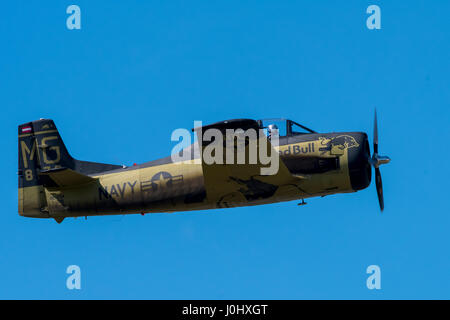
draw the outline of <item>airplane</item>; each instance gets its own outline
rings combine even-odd
[[[371,184],[372,166],[375,170],[375,179],[380,209],[384,210],[384,202],[380,166],[389,162],[391,158],[378,155],[378,140],[377,117],[375,110],[373,152],[371,156],[367,134],[363,132],[344,132],[318,133],[296,122],[285,118],[260,120],[246,119],[231,119],[191,129],[197,134],[198,140],[182,151],[187,158],[176,160],[171,156],[133,166],[116,165],[76,160],[69,153],[53,121],[49,119],[42,119],[19,125],[18,130],[19,154],[18,211],[20,216],[36,218],[52,218],[60,224],[65,218],[109,215],[138,214],[187,211],[259,205],[285,201],[302,200],[299,205],[306,204],[303,199],[340,193],[352,193],[366,188]],[[222,133],[228,130],[254,130],[261,133],[256,139],[260,148],[265,147],[278,163],[278,170],[273,174],[260,174],[267,165],[260,160],[241,163],[209,163],[202,158],[209,143],[203,134],[212,128]],[[244,137],[242,149],[236,149],[237,143],[231,146],[249,158],[251,138]]]

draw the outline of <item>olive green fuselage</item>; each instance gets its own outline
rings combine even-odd
[[[269,182],[262,177],[231,177],[226,182],[227,188],[221,190],[222,181],[215,182],[206,172],[199,159],[176,162],[172,162],[170,158],[135,166],[116,169],[89,175],[94,181],[65,187],[37,185],[27,186],[19,180],[19,214],[29,217],[61,219],[67,217],[102,215],[186,211],[256,205],[341,193],[353,192],[367,187],[370,183],[370,166],[367,170],[367,158],[369,154],[366,134],[355,132],[348,133],[306,134],[280,139],[280,145],[276,149],[282,162],[292,175],[292,180],[280,184]],[[23,175],[18,179],[26,179]],[[23,155],[30,157],[31,153]]]

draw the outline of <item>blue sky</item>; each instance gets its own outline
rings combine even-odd
[[[121,299],[337,299],[450,298],[449,210],[448,199],[449,119],[450,29],[448,1],[330,1],[314,2],[284,1],[123,1],[56,1],[44,4],[40,1],[8,1],[0,12],[1,59],[0,66],[0,100],[3,123],[2,185],[3,207],[0,228],[0,298]],[[380,215],[374,184],[359,193],[309,199],[307,206],[298,207],[296,202],[193,213],[139,215],[67,219],[60,225],[52,220],[26,219],[17,214],[17,125],[31,120],[53,118],[71,154],[78,159],[121,164],[140,163],[168,155],[175,144],[169,138],[175,128],[192,128],[194,119],[207,123],[233,118],[288,117],[318,131],[366,131],[372,139],[374,107],[378,109],[380,151],[393,159],[389,165],[382,167],[386,209]],[[82,290],[66,290],[66,267],[72,264],[81,266]],[[82,30],[66,29],[66,7],[71,4],[80,5]],[[366,289],[366,268],[373,264],[381,266],[381,290]],[[382,30],[368,30],[366,8],[372,4],[380,5]]]

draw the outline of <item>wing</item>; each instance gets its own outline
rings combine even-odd
[[[263,200],[272,197],[281,186],[294,184],[304,177],[291,174],[266,136],[257,121],[249,119],[238,119],[221,122],[195,129],[201,146],[201,159],[206,191],[208,201],[215,203],[219,207],[232,206],[253,201]],[[244,132],[240,140],[231,134],[231,130],[236,134],[238,129]],[[260,157],[260,152],[270,156],[271,162],[267,163],[268,157],[264,158]],[[222,141],[216,139],[219,132],[223,136]],[[272,174],[267,174],[268,168],[272,168]],[[217,160],[211,164],[211,157]],[[256,132],[255,137],[250,133]],[[229,156],[231,151],[233,157]],[[253,154],[253,161],[250,160]],[[244,164],[241,159],[245,159]]]

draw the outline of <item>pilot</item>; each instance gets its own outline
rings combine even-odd
[[[269,125],[268,126],[268,138],[270,141],[272,134],[272,132],[275,130],[279,131],[278,130],[278,128],[276,124],[271,124]]]

